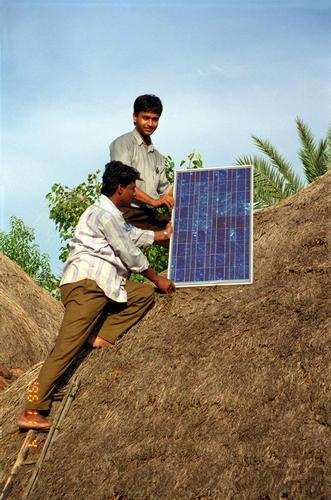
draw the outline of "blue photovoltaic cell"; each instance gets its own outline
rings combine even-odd
[[[238,166],[207,169],[177,171],[175,175],[175,206],[173,214],[173,232],[170,249],[169,264],[169,277],[179,286],[248,283],[252,283],[252,210],[253,206],[252,191],[252,166]]]

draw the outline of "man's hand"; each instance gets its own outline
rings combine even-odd
[[[154,283],[159,290],[163,293],[167,294],[171,293],[175,291],[175,284],[170,280],[157,274],[153,268],[149,267],[147,269],[141,273],[144,276]]]
[[[172,194],[164,194],[159,197],[159,199],[153,201],[153,205],[152,203],[153,208],[156,208],[164,206],[168,207],[168,209],[172,209],[174,205],[174,200]]]
[[[174,205],[173,193],[173,189],[171,188],[169,192],[166,194],[160,196],[159,199],[155,199],[148,195],[140,189],[141,188],[136,187],[136,192],[135,196],[136,200],[137,200],[143,203],[151,206],[154,208],[163,207],[161,206],[166,206],[170,209],[172,209]]]
[[[174,292],[175,292],[175,284],[170,280],[164,277],[162,277],[160,276],[156,283],[155,283],[160,291],[163,293],[168,294]]]

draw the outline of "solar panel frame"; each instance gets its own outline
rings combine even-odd
[[[169,251],[169,255],[168,278],[173,280],[177,287],[210,286],[223,285],[236,285],[253,284],[253,169],[253,165],[229,165],[231,166],[211,167],[207,167],[200,169],[190,169],[176,170],[174,180],[174,194],[175,206],[172,215],[172,222],[173,232],[170,243]],[[183,280],[181,281],[174,279],[172,271],[174,258],[174,237],[176,230],[176,208],[176,199],[178,187],[178,177],[183,174],[185,175],[192,172],[221,171],[227,170],[231,169],[250,169],[249,200],[249,204],[250,208],[248,228],[249,226],[249,278],[232,280],[226,279],[198,281],[194,280],[188,281]]]

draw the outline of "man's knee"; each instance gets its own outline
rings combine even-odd
[[[128,300],[127,305],[140,304],[143,308],[147,304],[153,304],[155,299],[154,288],[147,283],[139,283],[128,280],[126,285],[126,289],[128,296]]]

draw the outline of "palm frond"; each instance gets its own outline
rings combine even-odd
[[[322,139],[319,143],[319,144],[316,151],[315,178],[326,173],[328,169],[331,165],[330,164],[330,160],[328,157],[328,144],[327,139]],[[329,166],[328,168],[328,164],[329,162]]]
[[[317,146],[310,128],[303,122],[304,121],[297,116],[296,122],[298,134],[301,142],[301,147],[299,150],[298,154],[303,166],[303,171],[304,169],[306,179],[308,183],[312,182],[317,176],[317,167],[316,163],[317,157]]]
[[[254,166],[254,208],[262,208],[270,206],[289,196],[291,194],[284,179],[275,168],[262,157],[256,156],[246,156],[245,155],[236,159],[237,164],[242,165],[250,164]]]
[[[287,190],[289,194],[293,194],[297,192],[303,188],[303,184],[298,175],[295,174],[291,165],[285,158],[281,156],[273,145],[267,140],[261,140],[256,135],[252,135],[253,140],[262,153],[269,157],[274,168],[283,176],[287,186]]]
[[[317,144],[316,143],[310,128],[298,117],[297,117],[296,121],[298,133],[301,141],[301,147],[299,151],[299,156],[302,162],[306,178],[309,183],[315,180],[319,176],[324,174],[327,170],[328,160],[331,150],[331,126],[329,130],[329,138],[323,139]]]
[[[310,128],[303,121],[300,117],[296,118],[297,131],[303,147],[313,155],[316,151],[316,143],[314,137]]]

